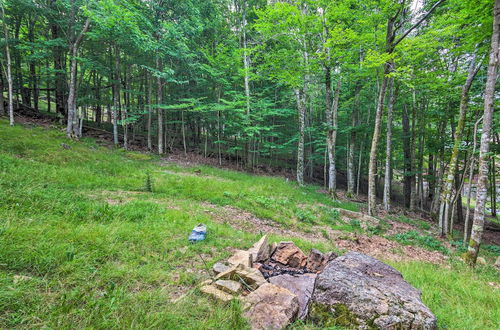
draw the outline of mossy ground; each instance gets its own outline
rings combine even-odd
[[[317,225],[326,225],[347,230],[357,230],[337,221],[333,206],[357,210],[358,204],[334,202],[314,186],[300,187],[281,178],[263,177],[203,166],[185,168],[172,164],[164,164],[157,156],[104,148],[91,139],[68,141],[61,130],[36,127],[8,126],[6,120],[0,120],[0,328],[135,328],[238,329],[247,327],[238,303],[219,304],[199,294],[195,285],[208,276],[205,268],[230,255],[233,248],[247,248],[260,237],[259,233],[246,231],[214,219],[214,214],[206,211],[207,202],[216,207],[232,206],[296,231],[314,231]],[[499,311],[498,290],[487,284],[498,279],[492,269],[486,267],[471,271],[459,265],[434,266],[426,263],[393,263],[412,284],[423,291],[424,301],[434,310],[444,327],[473,329],[498,328]],[[271,241],[292,240],[305,250],[315,247],[324,251],[336,248],[334,242],[271,235]],[[210,231],[206,241],[194,245],[187,243],[187,237],[192,228],[200,222],[206,223]],[[314,328],[314,324],[298,322],[293,328]],[[152,191],[145,189],[149,173]],[[69,145],[71,149],[61,148],[61,142]]]

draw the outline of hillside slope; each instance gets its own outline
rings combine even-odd
[[[240,306],[235,302],[228,305],[219,304],[199,294],[196,284],[208,277],[207,270],[217,261],[228,257],[235,248],[248,248],[264,232],[268,232],[272,241],[292,240],[305,251],[313,247],[326,251],[359,250],[385,260],[402,272],[407,280],[423,292],[423,301],[436,313],[441,327],[476,329],[499,329],[500,311],[498,274],[491,266],[481,266],[473,272],[456,259],[449,245],[432,237],[432,225],[423,221],[400,216],[384,219],[376,226],[362,228],[358,220],[343,220],[334,208],[358,210],[360,205],[348,202],[334,202],[315,186],[300,187],[281,178],[257,176],[203,166],[183,167],[151,155],[103,148],[94,140],[68,141],[58,127],[8,127],[7,122],[0,119],[0,328],[48,327],[53,328],[204,328],[231,329],[248,327],[240,315]],[[200,222],[206,223],[210,231],[206,241],[194,245],[187,243],[187,236],[193,227]],[[148,175],[152,183],[152,193],[145,189]],[[312,329],[313,325],[305,323],[295,327]],[[494,256],[493,252],[485,256],[489,262]]]

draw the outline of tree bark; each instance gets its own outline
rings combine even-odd
[[[71,42],[70,47],[71,60],[70,73],[69,89],[68,100],[68,116],[67,127],[66,132],[68,137],[74,137],[78,138],[81,137],[80,124],[79,126],[78,120],[76,103],[77,95],[77,82],[76,78],[77,72],[77,59],[78,51],[82,41],[85,34],[88,30],[90,26],[90,20],[91,19],[87,18],[81,31],[77,37]]]
[[[376,214],[376,190],[377,160],[377,152],[381,130],[381,125],[384,103],[386,89],[389,78],[387,76],[390,72],[390,64],[388,61],[384,66],[383,78],[379,93],[376,110],[374,130],[370,152],[369,164],[368,193],[368,214],[372,216]]]
[[[471,265],[475,265],[482,240],[484,225],[485,209],[487,197],[488,169],[489,156],[489,148],[491,133],[495,94],[495,86],[499,59],[500,25],[500,0],[496,0],[494,5],[493,16],[493,30],[491,42],[491,49],[484,96],[484,106],[483,123],[480,146],[478,183],[477,187],[475,212],[470,240],[468,250],[466,254],[466,259]]]
[[[152,92],[153,88],[152,85],[152,81],[153,77],[152,76],[148,77],[147,75],[148,85],[148,91],[147,96],[148,98],[146,102],[148,105],[147,127],[147,143],[148,151],[152,151],[153,150],[152,143],[151,124],[152,124],[153,98]]]
[[[482,117],[477,120],[474,126],[473,137],[473,147],[471,155],[471,159],[469,167],[469,176],[468,178],[469,182],[467,196],[466,212],[464,224],[464,244],[468,243],[470,236],[470,212],[471,196],[472,184],[475,166],[476,157],[475,152],[476,154],[477,138],[477,131],[480,121],[482,121]]]
[[[458,122],[455,131],[454,143],[448,169],[443,184],[443,190],[441,196],[440,216],[439,218],[440,228],[442,228],[441,235],[449,234],[453,231],[447,224],[450,220],[450,212],[453,205],[449,205],[453,198],[453,188],[454,180],[457,169],[459,150],[460,145],[462,142],[469,99],[469,91],[480,66],[476,66],[475,53],[470,63],[470,64],[467,78],[462,88],[462,89]]]
[[[9,122],[10,126],[14,126],[14,120],[13,97],[13,93],[12,68],[9,41],[9,33],[7,25],[5,21],[5,15],[4,4],[0,5],[2,13],[2,18],[4,34],[5,42],[5,49],[7,61],[7,70],[6,75],[7,73],[8,95],[8,100]]]
[[[295,94],[298,111],[299,123],[299,137],[297,155],[297,171],[296,175],[297,181],[299,185],[304,185],[303,173],[304,175],[304,149],[305,127],[305,114],[306,110],[304,90],[296,89],[294,90]]]
[[[164,128],[163,117],[163,110],[161,109],[162,99],[162,91],[163,91],[161,78],[158,74],[157,79],[157,98],[158,128],[158,152],[160,155],[164,153],[163,128]],[[156,64],[157,70],[161,72],[162,70],[162,64],[161,60],[158,55],[156,59]]]
[[[325,75],[326,117],[327,125],[328,127],[326,140],[327,144],[328,164],[328,191],[330,195],[335,196],[336,192],[336,160],[335,149],[337,133],[337,124],[339,100],[340,88],[341,81],[339,76],[332,106],[331,89],[331,71],[328,66],[325,70],[326,77]]]
[[[395,99],[395,93],[394,78],[390,78],[389,85],[389,97],[387,113],[386,145],[385,173],[384,178],[384,186],[383,199],[384,209],[389,212],[391,207],[391,195],[392,173],[392,126],[393,110]]]

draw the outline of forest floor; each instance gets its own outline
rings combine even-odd
[[[331,250],[342,253],[348,250],[360,251],[379,258],[398,269],[409,282],[422,291],[423,300],[437,316],[440,328],[465,329],[500,329],[499,272],[492,265],[500,253],[498,245],[485,244],[480,253],[486,262],[471,270],[458,258],[464,248],[436,237],[436,226],[415,214],[404,215],[400,212],[379,217],[379,225],[373,226],[342,218],[334,208],[362,211],[366,205],[341,198],[335,202],[316,185],[299,186],[283,177],[261,176],[180,161],[172,157],[163,159],[151,154],[111,149],[90,138],[74,141],[67,140],[62,129],[49,123],[42,125],[26,122],[9,129],[6,120],[0,120],[0,328],[176,328],[231,329],[247,327],[238,303],[221,304],[199,294],[197,284],[209,277],[208,270],[216,262],[230,256],[234,249],[250,247],[263,233],[270,233],[270,241],[291,240],[307,252],[313,247],[325,252]],[[197,244],[189,244],[187,238],[192,228],[202,221],[209,229],[207,240]],[[291,328],[314,329],[314,324],[295,323]],[[152,182],[152,193],[145,190],[148,173]]]

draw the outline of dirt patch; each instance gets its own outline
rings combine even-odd
[[[276,235],[293,237],[310,240],[325,242],[328,241],[316,231],[310,233],[306,233],[301,231],[285,228],[273,221],[259,218],[249,212],[230,206],[218,207],[220,206],[205,202],[201,204],[205,212],[211,215],[214,220],[219,223],[228,224],[233,227],[248,232],[258,234],[267,233],[271,233]]]
[[[346,237],[342,237],[335,239],[335,241],[337,248],[353,251],[361,252],[379,259],[386,259],[396,261],[422,261],[436,264],[440,264],[446,261],[449,258],[439,252],[426,250],[420,247],[404,245],[387,239],[382,237],[376,236],[369,237],[365,235],[352,234]]]
[[[398,261],[405,261],[412,260],[429,262],[437,264],[443,263],[448,257],[436,251],[431,251],[415,246],[408,246],[377,236],[370,237],[365,235],[350,233],[334,230],[326,226],[314,226],[311,233],[307,233],[291,229],[286,229],[270,220],[261,219],[248,212],[229,206],[219,207],[209,203],[203,203],[206,212],[210,214],[214,220],[220,223],[228,224],[235,228],[256,234],[267,233],[283,236],[295,237],[313,241],[334,244],[337,248],[352,251],[361,252],[377,258]],[[328,240],[322,233],[328,233]],[[410,225],[406,228],[414,228]]]

